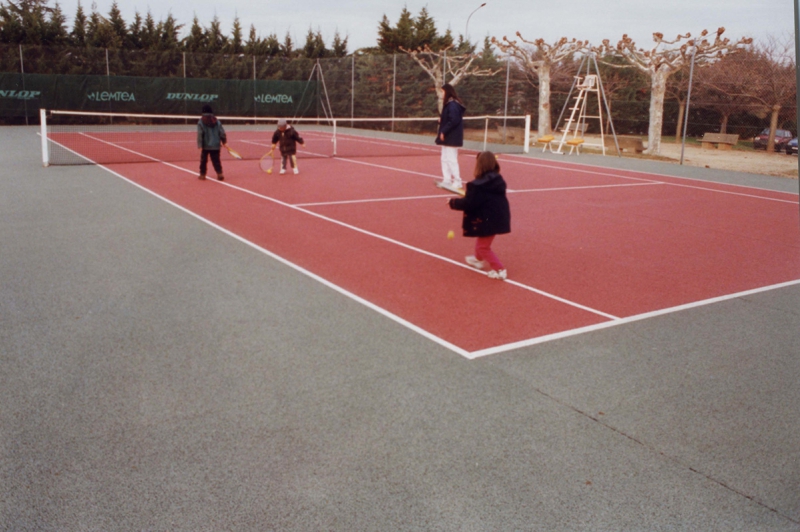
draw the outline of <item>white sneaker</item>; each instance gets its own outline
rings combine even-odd
[[[285,174],[286,172],[285,168],[281,168],[279,172],[279,174]]]
[[[504,269],[500,270],[492,270],[487,273],[488,277],[492,279],[503,280],[507,279],[507,271]]]
[[[468,264],[474,268],[481,270],[482,269],[486,266],[486,262],[484,261],[479,260],[474,256],[468,256],[464,258],[466,259],[465,260]]]
[[[294,168],[293,171],[293,172],[295,175],[299,174],[299,172],[298,168]]]

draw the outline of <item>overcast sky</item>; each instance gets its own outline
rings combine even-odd
[[[615,44],[624,33],[630,35],[640,47],[650,48],[653,32],[662,32],[668,37],[687,32],[697,35],[703,29],[713,31],[722,26],[726,28],[725,35],[733,40],[745,35],[762,42],[769,35],[782,39],[792,39],[794,32],[792,0],[572,0],[563,2],[538,0],[487,0],[486,5],[475,12],[469,20],[468,33],[473,42],[489,37],[513,36],[518,30],[528,41],[540,38],[553,42],[563,36],[586,40],[596,44],[607,38]],[[126,22],[130,23],[137,9],[144,17],[149,10],[156,21],[163,20],[171,13],[187,33],[195,16],[205,28],[217,16],[226,35],[230,35],[233,20],[238,16],[246,38],[252,23],[262,38],[274,32],[281,42],[288,31],[298,47],[303,45],[308,29],[321,31],[326,44],[331,45],[335,31],[348,38],[348,52],[376,45],[378,25],[384,14],[395,24],[404,6],[415,16],[425,6],[441,32],[449,28],[455,36],[466,33],[468,16],[481,4],[482,0],[411,0],[394,2],[369,0],[260,0],[182,0],[165,0],[149,3],[117,0]],[[95,5],[100,14],[107,15],[113,0],[81,0],[87,16]],[[60,0],[59,4],[66,15],[70,29],[79,0]]]

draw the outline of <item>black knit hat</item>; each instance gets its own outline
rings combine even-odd
[[[213,114],[213,110],[211,106],[208,104],[204,104],[202,108],[202,113],[209,114]]]

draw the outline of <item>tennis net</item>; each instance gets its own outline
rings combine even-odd
[[[178,163],[198,160],[197,135],[198,116],[106,113],[41,110],[42,159],[44,165],[115,164],[128,163],[164,162]],[[441,150],[433,143],[439,123],[436,117],[415,118],[339,118],[331,119],[299,118],[288,120],[304,140],[297,153],[299,158],[438,156]],[[465,118],[465,148],[510,153],[528,151],[530,135],[530,116],[478,116]],[[219,116],[227,134],[229,147],[238,152],[244,160],[258,160],[271,149],[272,136],[277,127],[277,117],[247,117]]]

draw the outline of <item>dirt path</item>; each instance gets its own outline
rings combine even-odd
[[[784,177],[798,180],[798,159],[796,155],[788,156],[784,152],[768,153],[764,151],[704,149],[696,145],[686,145],[684,155],[684,164],[692,166]],[[681,156],[681,145],[670,142],[662,142],[661,147],[661,153],[657,156],[650,156],[641,154],[635,155],[624,152],[623,157],[650,158],[679,164]],[[465,132],[465,138],[479,141],[483,139],[483,131],[469,130]],[[489,142],[500,142],[499,134],[492,130],[489,134]],[[599,138],[592,135],[586,135],[587,142],[599,142]],[[514,137],[514,141],[521,145],[521,130]],[[534,132],[532,137],[535,145],[536,136]]]
[[[696,146],[686,146],[684,157],[684,164],[694,166],[784,177],[798,179],[798,156],[789,156],[782,152],[772,154],[762,151],[716,150],[704,149]],[[679,163],[681,154],[681,145],[672,143],[661,143],[661,156]]]

